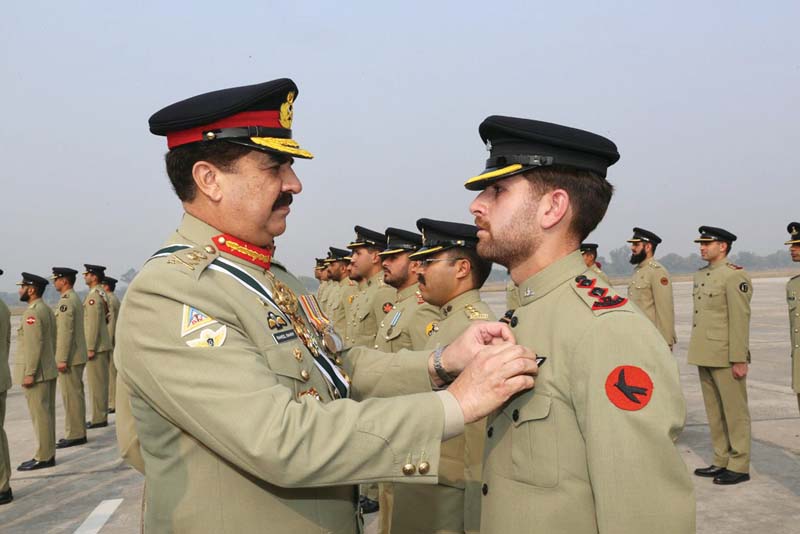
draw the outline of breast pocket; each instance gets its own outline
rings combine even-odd
[[[512,438],[512,461],[515,479],[525,483],[540,487],[555,487],[558,483],[558,442],[555,415],[552,411],[552,400],[550,394],[534,393],[527,402],[517,407],[509,406],[503,410],[513,423]]]
[[[308,352],[300,343],[288,342],[282,344],[272,345],[261,349],[268,368],[275,374],[278,382],[291,388],[297,394],[300,386],[306,382],[312,371],[310,367],[314,365]]]

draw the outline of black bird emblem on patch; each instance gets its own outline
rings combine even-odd
[[[625,374],[625,370],[624,368],[619,371],[617,382],[615,383],[615,387],[619,389],[630,401],[637,404],[641,404],[640,400],[635,395],[647,395],[649,389],[636,386],[631,386],[626,383]]]

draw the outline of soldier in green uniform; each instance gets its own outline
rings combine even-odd
[[[607,168],[620,158],[615,143],[596,134],[551,123],[492,115],[479,126],[479,135],[490,151],[484,172],[466,182],[466,188],[481,191],[470,206],[479,230],[478,254],[508,268],[518,289],[521,306],[506,317],[518,342],[543,357],[534,389],[520,394],[490,416],[487,424],[482,492],[481,534],[535,533],[686,534],[695,532],[695,503],[693,486],[675,442],[685,422],[685,408],[677,365],[654,325],[585,264],[578,247],[604,217],[614,189],[606,179]]]
[[[600,278],[607,286],[611,287],[611,282],[607,275],[601,270],[601,266],[597,260],[598,252],[597,254],[598,245],[593,243],[581,243],[580,249],[585,265],[594,273],[596,277]]]
[[[750,359],[749,340],[750,306],[753,290],[749,275],[740,267],[727,260],[731,247],[737,236],[722,228],[701,225],[699,229],[700,237],[694,241],[700,244],[701,257],[709,263],[695,274],[693,286],[694,310],[692,330],[688,352],[688,363],[697,366],[708,420],[714,454],[713,465],[695,470],[696,476],[713,477],[715,484],[729,485],[748,481],[751,443],[751,423],[747,398],[746,381]]]
[[[349,251],[330,246],[326,262],[329,279],[332,285],[329,296],[327,313],[332,325],[339,336],[344,339],[344,334],[347,328],[347,320],[344,300],[346,291],[351,286],[355,287],[358,285],[347,277],[347,264],[349,261]]]
[[[331,286],[328,274],[327,265],[324,258],[315,258],[315,277],[319,283],[317,294],[317,299],[322,308],[323,312],[327,313],[328,296]]]
[[[491,262],[480,258],[475,249],[477,242],[477,228],[472,225],[421,218],[416,224],[424,237],[424,247],[410,257],[422,261],[419,277],[420,289],[425,300],[439,309],[439,318],[427,326],[428,340],[425,348],[437,350],[451,343],[468,328],[472,321],[495,321],[496,317],[487,305],[481,300],[479,291],[491,272]],[[419,486],[395,485],[394,505],[391,520],[392,534],[476,533],[480,531],[481,483],[481,468],[485,435],[485,419],[467,425],[464,434],[442,443],[440,455],[440,474],[437,486]]]
[[[292,199],[303,189],[292,167],[294,159],[312,157],[293,140],[291,127],[297,88],[289,79],[207,93],[169,106],[150,117],[151,132],[166,136],[170,149],[165,159],[169,177],[186,213],[174,235],[147,261],[128,289],[120,316],[115,358],[121,383],[127,385],[146,478],[145,532],[253,532],[274,527],[295,534],[355,534],[360,529],[354,484],[382,480],[432,484],[438,475],[440,442],[461,433],[464,423],[481,418],[523,389],[532,387],[536,365],[531,351],[509,343],[491,344],[499,338],[511,342],[510,329],[498,323],[478,323],[438,355],[427,351],[387,354],[358,347],[341,356],[348,374],[338,366],[336,335],[326,326],[303,284],[272,258],[275,237],[284,233]],[[433,392],[430,388],[444,385],[435,370],[460,373],[447,390]]]
[[[354,303],[361,292],[364,281],[354,270],[352,259],[348,250],[347,262],[345,268],[347,281],[342,283],[341,300],[344,306],[346,322],[346,327],[344,331],[344,347],[349,349],[353,344],[353,339],[349,336],[351,335],[354,312]]]
[[[118,280],[112,277],[105,276],[101,284],[107,298],[109,310],[108,323],[108,327],[111,346],[111,351],[109,357],[109,382],[108,413],[113,414],[116,410],[115,406],[117,373],[113,360],[113,352],[116,342],[116,326],[121,304],[115,293],[115,291]]]
[[[655,325],[671,349],[676,342],[674,316],[673,291],[669,273],[654,257],[655,250],[662,240],[654,233],[644,229],[634,227],[632,238],[627,241],[631,244],[631,253],[630,262],[636,266],[628,286],[628,297]]]
[[[790,342],[790,347],[792,363],[792,386],[798,397],[798,406],[800,409],[800,335],[797,334],[800,329],[800,309],[798,309],[798,299],[800,296],[800,275],[796,275],[791,278],[787,284],[787,302],[789,310]],[[791,238],[784,244],[790,245],[790,253],[793,262],[800,262],[800,223],[796,222],[790,222],[787,228]]]
[[[48,282],[44,277],[23,272],[19,290],[20,300],[29,304],[23,315],[17,335],[17,354],[15,360],[15,373],[25,391],[25,395],[32,420],[37,443],[37,451],[32,459],[24,462],[17,467],[17,471],[27,471],[41,469],[55,466],[55,398],[57,371],[55,360],[56,327],[54,313],[41,299]]]
[[[109,404],[108,396],[109,390],[109,364],[112,348],[108,326],[110,310],[107,297],[101,286],[101,282],[105,276],[105,267],[91,264],[85,264],[84,281],[90,289],[83,303],[84,311],[84,328],[88,358],[87,369],[88,382],[92,404],[92,420],[86,423],[86,428],[98,428],[108,426],[107,420]]]
[[[4,429],[7,393],[12,385],[10,369],[8,364],[10,347],[10,311],[5,303],[0,299],[0,505],[7,504],[13,501],[13,492],[10,486],[11,464],[7,435]],[[0,269],[0,276],[4,271]]]
[[[414,266],[417,262],[409,257],[422,246],[422,235],[396,228],[387,228],[385,234],[387,238],[386,250],[378,254],[382,259],[384,282],[396,290],[391,309],[383,318],[379,325],[378,332],[375,338],[374,348],[386,352],[397,352],[402,349],[421,350],[427,342],[426,325],[439,318],[438,308],[426,303],[420,291]]]
[[[58,372],[58,384],[60,388],[65,412],[65,438],[60,439],[56,445],[57,449],[72,447],[86,443],[86,411],[83,375],[87,359],[87,352],[84,331],[83,307],[79,297],[73,289],[78,271],[67,267],[52,267],[52,278],[55,289],[61,294],[55,314],[57,335],[56,340],[55,355]]]

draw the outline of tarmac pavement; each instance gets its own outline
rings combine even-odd
[[[753,363],[747,380],[753,429],[751,482],[729,487],[715,486],[710,479],[694,477],[697,500],[697,531],[703,534],[760,531],[776,534],[790,534],[800,531],[800,415],[796,396],[790,386],[790,367],[788,321],[784,289],[787,278],[759,278],[753,280],[754,290],[751,326],[751,348]],[[5,429],[8,434],[13,472],[11,483],[15,498],[11,504],[0,506],[0,533],[5,534],[28,533],[73,533],[134,534],[140,531],[141,501],[144,478],[119,460],[116,448],[113,414],[109,417],[110,427],[88,431],[89,441],[87,445],[57,451],[56,467],[27,473],[16,472],[16,466],[32,457],[35,446],[32,427],[22,389],[15,385],[8,393]],[[674,354],[679,364],[683,390],[687,403],[687,424],[677,444],[689,470],[710,464],[712,456],[709,434],[696,368],[685,363],[692,315],[691,282],[676,282],[675,293],[678,342]],[[504,311],[504,292],[484,293],[485,299],[500,316]],[[57,439],[63,436],[63,411],[59,391],[57,397]],[[377,531],[377,513],[365,518],[369,534]],[[13,317],[12,358],[19,318]]]

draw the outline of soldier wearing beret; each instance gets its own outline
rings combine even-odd
[[[105,427],[108,425],[107,420],[109,404],[109,364],[111,356],[112,346],[108,327],[110,311],[107,296],[101,286],[101,282],[105,276],[105,267],[91,264],[85,264],[84,281],[90,290],[84,300],[84,328],[88,358],[87,369],[88,382],[92,404],[92,415],[91,420],[85,424],[88,429]]]
[[[109,310],[108,321],[108,328],[111,347],[109,355],[109,374],[108,413],[111,414],[115,413],[116,386],[117,376],[116,368],[113,361],[113,351],[116,344],[116,327],[121,304],[118,298],[115,294],[116,287],[118,280],[112,277],[104,276],[102,283],[102,288],[107,298]]]
[[[4,426],[7,392],[12,387],[11,375],[9,366],[10,336],[11,327],[10,320],[10,311],[5,303],[0,299],[0,505],[7,504],[13,500],[13,492],[10,486],[11,467],[8,441]],[[0,275],[4,274],[0,268]]]
[[[751,426],[747,397],[746,380],[750,358],[749,342],[750,306],[753,290],[750,278],[743,268],[727,261],[731,247],[737,236],[722,228],[701,225],[699,229],[700,236],[694,241],[700,244],[701,257],[709,263],[695,274],[693,286],[694,308],[692,331],[688,351],[688,363],[698,366],[699,378],[709,424],[714,456],[712,465],[694,470],[697,476],[713,478],[715,484],[728,485],[749,481]]]
[[[254,532],[271,526],[294,534],[357,533],[360,527],[355,484],[383,480],[430,484],[439,474],[439,443],[462,432],[464,422],[477,420],[522,389],[532,387],[536,364],[530,352],[514,345],[489,345],[495,338],[512,339],[504,324],[477,324],[440,354],[427,351],[386,354],[359,347],[337,356],[339,342],[301,282],[272,257],[275,238],[284,233],[292,199],[303,188],[292,167],[295,158],[313,157],[293,139],[292,123],[298,89],[290,79],[279,80],[203,94],[166,107],[150,118],[150,131],[167,137],[166,170],[186,213],[176,231],[145,264],[127,290],[120,316],[115,360],[120,380],[127,386],[140,447],[122,443],[126,450],[141,451],[146,479],[145,532]],[[444,384],[434,370],[461,373],[445,392],[431,390]],[[116,423],[128,425],[119,410]]]
[[[37,442],[37,449],[33,459],[24,462],[17,467],[17,471],[27,471],[53,467],[55,463],[55,396],[57,372],[55,359],[56,326],[53,311],[41,300],[48,282],[44,277],[22,272],[22,281],[18,283],[20,300],[27,303],[17,335],[17,355],[15,359],[15,372],[24,390]]]
[[[477,228],[472,225],[423,218],[417,221],[417,227],[423,233],[424,247],[411,255],[411,259],[421,260],[419,279],[420,289],[425,300],[438,308],[439,317],[427,325],[427,349],[439,350],[451,343],[475,321],[492,321],[497,320],[490,308],[481,299],[479,291],[491,272],[491,262],[479,257],[475,248],[477,244]],[[484,419],[468,425],[464,434],[443,443],[440,454],[441,464],[438,484],[434,486],[412,486],[395,485],[393,509],[391,516],[391,533],[398,534],[451,533],[460,532],[474,533],[480,531],[481,485],[481,470],[486,427]]]
[[[56,340],[55,355],[58,372],[58,380],[65,412],[65,438],[60,439],[56,445],[58,449],[72,447],[86,443],[86,410],[83,374],[87,359],[87,351],[84,330],[84,315],[81,300],[73,289],[78,271],[67,267],[52,267],[52,278],[54,286],[61,296],[58,302],[55,314],[57,336]]]
[[[662,240],[654,233],[641,228],[633,228],[633,237],[627,241],[631,244],[631,253],[630,262],[636,266],[628,286],[628,297],[655,325],[671,349],[676,342],[676,337],[674,321],[673,291],[669,273],[654,257],[655,250]]]
[[[787,284],[787,302],[789,310],[789,318],[791,349],[792,369],[792,386],[798,397],[798,406],[800,409],[800,335],[797,334],[800,329],[800,309],[798,309],[798,299],[800,296],[800,275],[796,275],[791,278]],[[790,235],[789,239],[785,244],[790,246],[790,253],[793,262],[800,262],[800,223],[796,222],[790,222],[787,229]]]
[[[347,268],[350,258],[348,250],[330,247],[328,257],[326,261],[329,279],[333,285],[328,302],[328,315],[333,326],[338,335],[344,339],[347,328],[347,316],[346,312],[347,300],[357,289],[357,283],[351,280],[347,274]]]
[[[654,325],[585,264],[578,247],[604,217],[614,189],[606,179],[607,168],[620,158],[615,143],[599,135],[551,123],[492,115],[481,124],[478,132],[491,151],[484,172],[466,182],[466,188],[480,191],[470,208],[479,229],[477,253],[508,268],[517,286],[521,305],[507,318],[517,341],[543,357],[535,388],[514,398],[489,417],[483,470],[481,534],[554,533],[672,534],[695,532],[695,503],[692,483],[675,442],[685,422],[685,406],[676,362]]]
[[[607,285],[611,288],[611,282],[607,275],[601,270],[601,266],[597,260],[598,252],[597,254],[598,245],[593,243],[581,243],[580,249],[585,265],[598,277]]]

